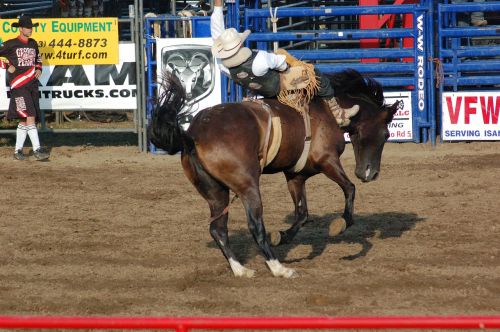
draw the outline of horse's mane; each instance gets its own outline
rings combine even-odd
[[[378,106],[382,106],[384,102],[383,90],[381,84],[371,78],[365,78],[357,71],[353,69],[347,69],[337,73],[328,75],[327,75],[334,89],[336,97],[337,96],[347,95],[351,97],[361,94],[366,96]]]

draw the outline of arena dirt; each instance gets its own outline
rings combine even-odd
[[[13,161],[11,147],[0,147],[0,314],[5,315],[95,315],[214,316],[263,315],[273,316],[420,315],[480,315],[497,314],[500,307],[500,143],[440,143],[435,149],[429,144],[388,144],[384,151],[380,178],[365,185],[354,177],[354,158],[350,145],[342,158],[344,167],[357,188],[355,204],[355,225],[340,236],[329,236],[329,224],[342,212],[344,201],[339,187],[322,175],[310,179],[307,186],[308,202],[312,221],[305,226],[291,244],[277,248],[276,253],[286,266],[296,269],[301,277],[287,280],[272,277],[248,231],[241,202],[234,203],[230,211],[230,240],[239,258],[258,273],[254,279],[236,279],[208,232],[208,206],[183,175],[179,156],[162,156],[140,153],[136,146],[54,146],[50,163]],[[282,174],[264,176],[261,181],[266,227],[269,232],[287,227],[293,218],[293,206]]]

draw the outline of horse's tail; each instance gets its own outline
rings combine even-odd
[[[179,118],[183,115],[182,108],[185,106],[186,98],[185,90],[180,81],[173,73],[167,72],[163,72],[162,84],[163,92],[155,103],[152,113],[151,122],[148,129],[150,141],[157,147],[163,149],[169,154],[174,154],[182,150],[183,146],[183,132],[179,124]]]

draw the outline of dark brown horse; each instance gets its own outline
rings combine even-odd
[[[351,124],[346,128],[339,128],[327,105],[322,99],[316,98],[309,105],[312,137],[310,149],[305,166],[299,173],[291,170],[302,154],[305,138],[305,125],[302,117],[297,111],[274,100],[266,99],[274,115],[281,119],[282,138],[278,153],[271,163],[261,170],[260,160],[265,154],[264,149],[268,135],[269,112],[264,109],[263,105],[255,102],[227,103],[202,110],[194,118],[188,130],[184,132],[178,125],[185,99],[184,90],[174,75],[166,75],[163,81],[166,93],[162,97],[152,115],[150,130],[151,141],[158,147],[167,150],[171,155],[182,150],[182,165],[186,175],[209,205],[211,217],[210,224],[210,233],[228,261],[235,276],[252,277],[254,272],[240,264],[229,245],[227,224],[230,189],[238,196],[245,208],[250,232],[263,253],[269,268],[274,276],[291,277],[296,275],[295,270],[282,266],[273,252],[263,223],[263,210],[258,178],[264,173],[284,172],[295,207],[295,222],[288,230],[280,232],[271,237],[274,245],[290,242],[308,218],[308,213],[305,190],[305,181],[310,177],[322,172],[342,188],[345,198],[344,218],[347,226],[352,225],[355,186],[348,178],[338,159],[345,149],[344,131],[349,133],[354,149],[356,164],[355,175],[364,182],[375,180],[379,173],[382,150],[389,135],[388,127],[398,107],[397,103],[390,106],[384,104],[382,87],[376,81],[363,78],[357,71],[347,70],[329,77],[335,89],[339,104],[345,108],[358,104],[361,110],[351,120]]]

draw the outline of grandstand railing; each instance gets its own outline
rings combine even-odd
[[[45,12],[52,12],[56,6],[57,0],[8,0],[0,2],[0,17],[12,17],[17,15],[38,13]]]
[[[0,316],[0,329],[26,328],[35,329],[120,329],[167,329],[182,332],[198,329],[213,330],[254,329],[270,330],[325,329],[482,329],[500,329],[500,316],[441,317],[436,316],[426,317],[413,317],[409,316],[391,317],[119,317],[58,317],[14,316]]]
[[[500,11],[500,1],[480,3],[470,3],[457,5],[453,4],[438,4],[438,28],[439,42],[438,55],[441,60],[444,77],[443,87],[450,87],[457,92],[459,87],[475,85],[486,86],[500,83],[500,37],[498,33],[498,26],[489,26],[477,27],[471,26],[461,27],[457,25],[456,13],[483,11]],[[480,42],[489,40],[493,43],[489,46]]]

